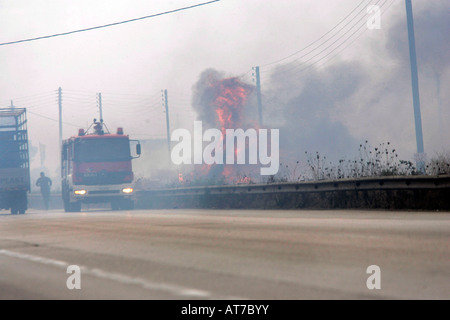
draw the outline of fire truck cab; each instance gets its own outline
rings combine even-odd
[[[66,212],[80,212],[83,203],[110,203],[113,210],[126,209],[133,209],[135,198],[134,177],[131,160],[140,156],[141,152],[141,147],[138,140],[130,140],[128,135],[124,135],[122,128],[118,128],[116,133],[112,134],[104,131],[105,126],[102,120],[98,122],[94,118],[94,122],[88,130],[80,129],[78,135],[63,141],[61,153],[62,198]],[[134,143],[136,147],[136,156],[132,156],[130,147]]]

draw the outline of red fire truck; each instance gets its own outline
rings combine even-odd
[[[131,160],[140,156],[141,152],[141,147],[138,140],[130,140],[128,135],[124,135],[122,128],[118,128],[115,134],[110,133],[102,120],[98,121],[94,118],[94,122],[86,131],[80,128],[78,135],[63,141],[61,161],[62,189],[62,198],[66,212],[77,212],[81,210],[82,203],[110,203],[113,210],[126,209],[134,209],[135,193],[133,182],[134,177]],[[136,156],[132,156],[130,145],[136,145]]]

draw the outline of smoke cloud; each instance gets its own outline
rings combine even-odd
[[[293,64],[280,66],[273,70],[268,81],[263,89],[264,99],[264,116],[266,125],[280,128],[281,148],[286,162],[305,161],[304,152],[325,154],[330,161],[357,156],[358,146],[367,139],[374,146],[388,141],[398,148],[400,156],[409,160],[413,158],[416,148],[407,27],[405,14],[390,24],[387,40],[372,46],[373,55],[378,55],[378,59],[369,63],[361,61],[338,61],[321,68],[309,64],[300,68]],[[414,13],[414,19],[423,130],[425,150],[430,158],[434,153],[450,149],[450,141],[444,137],[450,136],[449,115],[450,92],[446,89],[450,84],[450,45],[447,34],[450,29],[450,3],[442,2],[436,5],[429,3],[421,5]]]
[[[198,81],[193,88],[193,107],[197,114],[199,120],[203,121],[206,126],[212,128],[220,128],[225,125],[228,129],[235,128],[242,128],[249,125],[251,118],[247,116],[247,103],[252,92],[254,92],[254,86],[245,83],[241,81],[236,77],[225,77],[225,73],[212,69],[206,69],[200,76]]]
[[[371,48],[378,58],[368,63],[365,59],[349,61],[337,60],[324,66],[304,65],[300,68],[294,64],[280,65],[267,74],[262,90],[263,98],[263,127],[280,129],[280,161],[286,164],[305,163],[305,153],[314,154],[318,152],[330,161],[356,158],[360,144],[367,139],[373,147],[389,141],[403,159],[412,160],[416,150],[414,119],[412,99],[406,15],[392,18],[395,22],[388,25],[388,37]],[[450,26],[450,5],[447,1],[436,4],[423,4],[414,11],[415,33],[425,151],[431,156],[435,153],[450,148],[450,140],[443,138],[450,136],[449,111],[450,93],[446,89],[450,84],[450,43],[446,36]],[[211,127],[219,127],[216,109],[211,107],[217,97],[217,84],[225,79],[225,73],[210,68],[202,73],[193,88],[193,106],[199,118]],[[256,90],[253,85],[240,83],[247,91],[248,96],[241,109],[232,113],[234,127],[258,127],[257,118]],[[230,87],[238,78],[228,78]]]

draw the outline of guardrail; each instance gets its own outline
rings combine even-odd
[[[137,192],[137,208],[145,209],[178,208],[216,208],[231,209],[235,208],[248,209],[294,209],[298,208],[331,209],[363,208],[372,209],[401,209],[450,211],[450,174],[441,176],[403,176],[368,178],[294,182],[270,184],[249,184],[174,188],[156,189]],[[36,193],[28,195],[29,208],[43,209],[42,197]],[[51,201],[51,209],[62,209],[61,195],[57,194],[52,194]]]
[[[254,208],[262,209],[299,208],[368,208],[401,209],[450,210],[450,174],[441,176],[400,176],[319,181],[292,182],[288,183],[231,185],[158,189],[138,192],[138,207],[145,208]]]

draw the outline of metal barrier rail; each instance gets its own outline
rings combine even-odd
[[[137,192],[137,207],[143,209],[198,208],[245,209],[297,209],[306,208],[329,209],[348,209],[352,208],[377,209],[450,210],[450,175],[444,176],[405,176],[347,179],[324,181],[312,181],[289,183],[232,185],[157,189]]]
[[[137,207],[142,209],[161,208],[191,208],[196,207],[247,208],[296,208],[301,207],[316,208],[389,208],[439,210],[450,210],[450,175],[442,175],[440,176],[402,176],[367,178],[295,182],[287,183],[231,185],[155,189],[151,190],[141,190],[137,192]],[[28,196],[30,208],[43,209],[42,197],[37,193],[33,193]],[[57,209],[62,208],[61,195],[54,193],[51,200],[51,209]],[[385,196],[380,196],[381,192]]]
[[[318,181],[309,181],[282,183],[266,184],[227,185],[219,186],[190,187],[156,189],[139,192],[143,193],[161,197],[168,196],[185,196],[208,195],[233,194],[264,194],[301,193],[322,192],[345,191],[384,190],[415,190],[446,189],[450,188],[450,175],[443,175],[441,176],[396,176],[369,178],[345,179]]]

